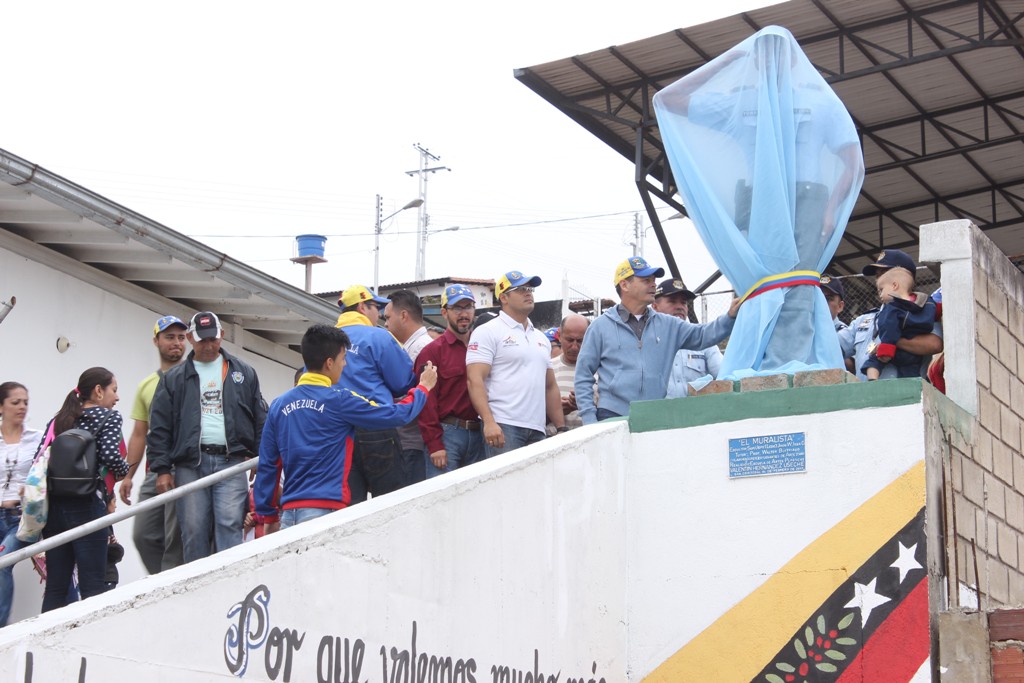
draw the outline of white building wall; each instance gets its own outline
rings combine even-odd
[[[17,381],[28,387],[30,398],[29,426],[42,429],[59,408],[83,370],[97,365],[110,369],[117,379],[120,398],[117,408],[125,419],[125,436],[130,435],[132,423],[129,417],[138,382],[159,366],[151,338],[155,319],[171,311],[154,311],[6,250],[0,248],[0,300],[9,301],[12,295],[18,299],[15,307],[0,325],[0,382]],[[254,366],[260,378],[262,391],[268,402],[292,386],[294,369],[237,348],[229,342],[223,348]],[[11,622],[39,613],[42,591],[39,580],[26,561],[15,568],[16,593]],[[127,520],[115,526],[115,534],[127,551],[119,567],[122,583],[145,574],[131,540],[131,520]],[[72,345],[64,354],[57,350],[57,339],[66,337]],[[139,471],[135,481],[137,491],[145,474]]]

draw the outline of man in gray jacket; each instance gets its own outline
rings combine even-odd
[[[575,387],[577,403],[584,425],[608,418],[628,415],[631,401],[664,399],[676,351],[681,349],[698,350],[707,348],[726,338],[731,332],[740,303],[739,299],[734,299],[727,314],[708,324],[696,325],[651,309],[656,293],[656,278],[664,275],[664,269],[651,267],[642,257],[631,257],[617,267],[613,281],[622,302],[605,312],[592,323],[586,335],[576,364]],[[599,407],[594,403],[594,374],[598,376]]]
[[[185,362],[165,373],[158,384],[151,407],[147,449],[151,471],[157,474],[157,492],[161,493],[231,467],[258,454],[260,438],[267,410],[254,368],[221,350],[223,331],[216,314],[202,311],[191,318],[187,337],[193,348]],[[247,478],[244,472],[179,499],[176,507],[182,538],[184,561],[189,562],[242,543],[245,502],[248,493]]]

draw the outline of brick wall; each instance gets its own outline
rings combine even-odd
[[[1024,457],[1021,452],[1024,409],[1024,277],[979,229],[967,221],[951,221],[922,227],[921,261],[941,264],[946,362],[947,396],[966,411],[969,425],[955,425],[956,420],[944,420],[939,451],[943,451],[946,558],[948,581],[947,607],[975,607],[983,609],[1024,606]],[[969,588],[966,599],[959,599],[964,585]]]
[[[996,610],[989,615],[988,621],[991,661],[991,680],[995,683],[1024,683],[1024,632],[1024,610]]]

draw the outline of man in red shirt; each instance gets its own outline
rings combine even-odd
[[[426,477],[430,478],[484,459],[481,424],[469,397],[466,374],[467,345],[475,317],[475,299],[470,289],[463,285],[451,285],[442,293],[442,314],[447,323],[447,330],[423,349],[416,358],[416,368],[422,368],[430,361],[437,368],[438,380],[419,417],[419,425],[426,447]]]

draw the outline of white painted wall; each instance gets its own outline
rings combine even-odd
[[[88,680],[203,681],[232,679],[224,654],[225,635],[238,620],[227,616],[232,606],[261,584],[269,591],[267,628],[294,629],[303,640],[292,661],[291,681],[317,681],[320,641],[326,636],[363,640],[366,646],[360,681],[385,681],[380,650],[385,647],[390,682],[391,648],[411,650],[413,621],[417,624],[416,652],[475,662],[474,681],[493,681],[491,666],[533,671],[535,654],[539,670],[563,683],[571,679],[625,681],[624,460],[616,455],[627,449],[625,423],[579,429],[577,439],[561,438],[508,454],[296,527],[0,631],[0,668],[25,681],[26,652],[33,652],[33,681],[75,680],[82,656],[87,658]],[[266,643],[252,650],[244,680],[267,680]]]
[[[924,426],[920,403],[901,407],[842,411],[803,416],[743,420],[688,429],[634,434],[627,467],[629,608],[631,680],[640,680],[762,583],[801,550],[925,457]],[[806,472],[729,480],[729,439],[795,432],[806,433]]]
[[[411,647],[416,622],[416,653],[473,662],[471,683],[519,681],[515,674],[537,668],[558,681],[639,681],[805,547],[925,456],[922,405],[738,422],[631,435],[623,421],[590,426],[348,509],[0,631],[0,670],[15,672],[16,681],[72,680],[87,659],[87,680],[203,681],[232,679],[237,649],[224,646],[240,619],[230,611],[263,585],[268,617],[250,649],[243,680],[285,680],[283,669],[273,671],[282,639],[302,642],[292,653],[290,681],[336,680],[324,675],[329,656],[322,644],[360,640],[364,651],[359,683],[392,683],[392,659]],[[727,477],[728,439],[789,432],[806,433],[807,472],[736,480]],[[240,630],[257,634],[260,620],[253,618]],[[29,652],[32,656],[32,678],[25,678]],[[869,437],[885,430],[885,442]]]
[[[117,407],[124,417],[126,439],[131,430],[130,412],[137,384],[159,366],[152,340],[152,330],[156,319],[167,312],[153,311],[6,250],[0,248],[0,300],[8,301],[12,295],[17,297],[17,304],[0,325],[0,382],[17,381],[27,386],[30,394],[29,426],[41,429],[56,412],[84,369],[95,366],[108,367],[118,380],[120,401]],[[252,365],[257,371],[267,403],[292,386],[293,369],[225,343],[224,348]],[[15,568],[16,593],[11,622],[37,614],[41,603],[42,590],[37,576],[25,561]],[[131,541],[131,520],[115,525],[115,533],[126,549],[126,557],[119,566],[122,583],[145,574]],[[65,353],[58,352],[55,341],[63,335],[73,344]],[[137,491],[144,475],[140,470],[135,481]]]
[[[944,357],[950,361],[944,365],[945,395],[973,415],[978,415],[979,395],[976,347],[978,338],[977,321],[974,313],[976,309],[975,272],[979,277],[979,286],[984,287],[983,270],[978,266],[977,259],[995,253],[1000,260],[1004,256],[986,236],[975,242],[974,236],[982,233],[968,220],[951,220],[921,226],[920,259],[922,263],[941,263],[941,281],[943,288],[943,310],[947,321],[955,314],[956,324],[943,326]]]
[[[493,295],[494,284],[486,285],[471,282],[467,282],[457,279],[453,279],[440,284],[433,283],[411,286],[382,285],[379,292],[381,296],[386,297],[395,292],[403,289],[407,289],[414,292],[422,299],[432,297],[435,302],[434,306],[439,306],[440,298],[446,288],[453,284],[466,284],[474,294],[477,308],[485,308],[497,305]]]

